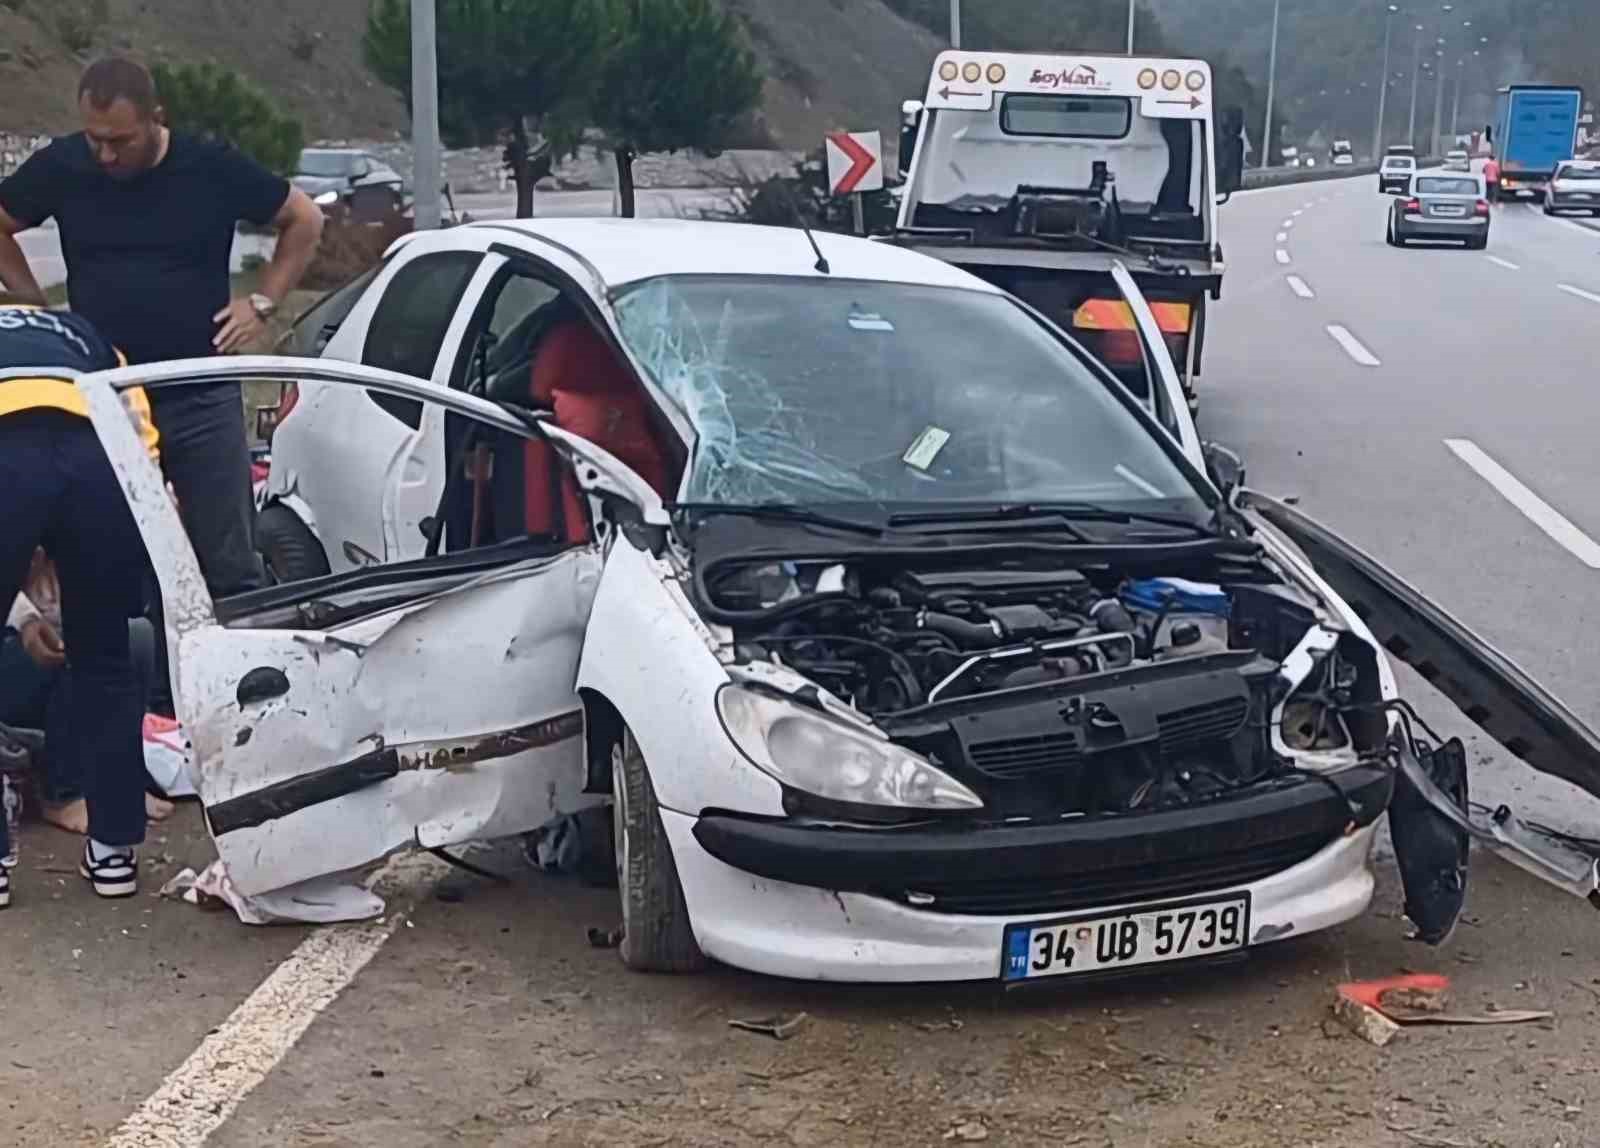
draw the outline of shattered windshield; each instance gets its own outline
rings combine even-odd
[[[622,337],[665,394],[684,411],[698,438],[682,499],[698,503],[818,505],[832,503],[1007,503],[1056,499],[1205,512],[1204,503],[1179,466],[1100,378],[1013,301],[988,292],[862,281],[665,276],[634,287],[616,305]]]

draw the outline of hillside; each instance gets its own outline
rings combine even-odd
[[[106,51],[127,52],[148,60],[210,59],[243,72],[303,118],[310,138],[384,138],[406,130],[406,115],[398,99],[369,75],[359,50],[367,5],[361,0],[15,0],[0,0],[0,132],[57,132],[75,127],[75,84],[84,64]],[[768,79],[757,131],[781,147],[799,149],[819,147],[823,131],[841,127],[894,129],[900,100],[920,93],[941,39],[875,0],[727,0],[744,21]]]
[[[1524,0],[1512,6],[1503,0],[1454,0],[1454,10],[1446,17],[1440,4],[1401,4],[1409,13],[1394,18],[1386,133],[1390,139],[1405,135],[1410,112],[1412,64],[1418,41],[1415,24],[1426,25],[1421,40],[1424,62],[1440,35],[1446,36],[1442,126],[1448,132],[1455,99],[1457,62],[1462,60],[1459,130],[1477,130],[1492,117],[1493,92],[1509,82],[1578,82],[1591,91],[1600,86],[1600,60],[1592,46],[1593,0]],[[1351,137],[1366,147],[1375,122],[1383,42],[1383,14],[1389,0],[1283,0],[1279,52],[1279,110],[1291,122],[1290,137],[1302,140],[1314,131]],[[1272,8],[1270,0],[1148,0],[1170,41],[1182,49],[1202,53],[1228,51],[1260,87],[1265,87]],[[1425,76],[1417,97],[1418,134],[1431,131],[1438,82]]]

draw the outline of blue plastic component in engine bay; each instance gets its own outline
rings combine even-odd
[[[1130,581],[1123,587],[1120,596],[1125,605],[1130,608],[1153,613],[1161,611],[1164,606],[1172,613],[1198,613],[1227,617],[1230,613],[1230,600],[1222,587],[1214,584],[1196,582],[1180,578],[1153,578]]]

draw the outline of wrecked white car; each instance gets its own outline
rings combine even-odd
[[[1472,836],[1596,903],[1594,858],[1468,803],[1461,745],[1432,739],[1399,699],[1384,648],[1420,666],[1476,721],[1526,762],[1600,795],[1600,747],[1591,731],[1485,644],[1294,508],[1243,491],[1224,451],[1202,451],[1148,305],[1130,290],[1153,381],[1143,404],[1063,333],[1011,298],[948,264],[867,241],[741,226],[631,220],[498,224],[474,274],[523,284],[451,317],[462,373],[443,385],[334,359],[244,358],[121,369],[81,380],[162,582],[176,706],[192,737],[209,830],[237,888],[253,894],[365,865],[403,846],[440,847],[534,829],[555,814],[611,801],[626,963],[644,970],[690,970],[709,958],[770,974],[834,980],[1025,980],[1239,955],[1251,946],[1330,927],[1364,912],[1373,894],[1372,839],[1387,811],[1417,932],[1439,941],[1460,909]],[[137,443],[117,390],[258,378],[344,389],[444,433],[449,468],[422,520],[427,553],[212,602],[156,467]],[[393,489],[417,502],[402,448]],[[462,242],[458,229],[416,243]]]

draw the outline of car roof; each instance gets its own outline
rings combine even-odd
[[[1600,160],[1588,159],[1571,159],[1562,162],[1561,166],[1590,171],[1600,170]]]
[[[534,253],[542,243],[565,249],[586,261],[609,289],[665,275],[823,277],[815,268],[816,256],[801,229],[716,221],[598,217],[492,221],[465,225],[465,229],[491,229],[503,232],[508,243],[520,235]],[[998,293],[998,289],[950,264],[890,244],[815,230],[812,234],[829,264],[829,277],[958,288]]]

